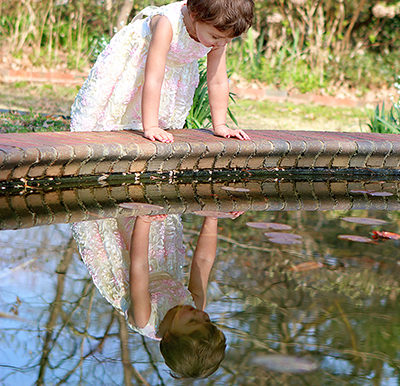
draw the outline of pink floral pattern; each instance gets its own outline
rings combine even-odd
[[[182,8],[187,2],[183,1],[160,7],[148,7],[135,17],[131,23],[126,26],[113,37],[110,43],[100,55],[76,98],[71,111],[71,131],[107,131],[127,129],[142,130],[141,115],[141,97],[144,78],[144,72],[151,35],[149,24],[152,17],[156,15],[165,15],[171,23],[173,30],[173,37],[167,57],[165,74],[161,94],[159,116],[159,123],[161,128],[181,129],[190,110],[199,78],[197,60],[207,54],[211,50],[192,39],[187,32],[183,21]]]
[[[137,328],[128,321],[128,311],[130,306],[129,289],[129,260],[130,238],[133,228],[135,217],[117,219],[105,219],[76,223],[72,224],[72,230],[82,258],[97,288],[104,298],[118,311],[125,316],[129,325],[133,330],[153,339],[160,340],[156,335],[160,324],[167,312],[175,306],[186,304],[194,305],[191,294],[183,283],[183,269],[185,250],[183,243],[183,229],[179,215],[168,215],[164,222],[152,222],[149,237],[149,265],[150,269],[149,284],[149,291],[151,299],[151,314],[148,324],[142,329]]]

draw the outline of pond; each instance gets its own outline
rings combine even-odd
[[[129,184],[115,189],[101,184],[81,190],[71,187],[55,190],[18,193],[7,197],[8,207],[3,206],[2,217],[3,230],[0,234],[0,383],[6,385],[128,385],[133,384],[156,385],[308,385],[398,385],[400,364],[399,249],[400,241],[399,182],[380,178],[357,181],[337,180],[321,181],[265,180],[220,181],[201,184],[161,185]],[[201,211],[245,211],[237,219],[219,218],[218,223],[217,255],[208,285],[208,303],[206,309],[212,320],[223,332],[227,340],[226,356],[219,369],[207,379],[194,381],[177,380],[171,377],[159,350],[159,343],[128,331],[125,321],[98,292],[81,260],[68,222],[144,214],[146,210],[152,213],[166,212],[181,214],[186,249],[184,270],[186,278],[203,219]],[[133,201],[161,205],[164,210],[135,206],[121,208],[120,203]]]

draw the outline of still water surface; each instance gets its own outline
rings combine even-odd
[[[145,339],[138,334],[127,332],[125,322],[101,296],[93,284],[80,258],[68,224],[59,224],[26,229],[0,231],[0,385],[128,385],[132,384],[163,385],[400,385],[400,291],[399,240],[379,240],[369,244],[337,238],[342,235],[371,237],[373,230],[400,233],[400,213],[392,211],[337,211],[246,212],[237,219],[219,219],[218,252],[209,285],[209,302],[206,309],[212,319],[225,333],[227,340],[226,358],[218,371],[208,379],[189,382],[172,379],[159,352],[158,342]],[[193,214],[182,214],[186,249],[186,273],[194,250],[202,218]],[[248,222],[270,222],[289,225],[290,230],[274,231],[298,235],[296,243],[278,244],[263,234],[272,231],[248,226]],[[346,217],[374,218],[387,221],[379,225],[361,224],[345,221]],[[122,358],[129,358],[124,364]]]

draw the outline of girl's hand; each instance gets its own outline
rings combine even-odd
[[[226,126],[226,125],[222,124],[221,125],[217,125],[214,129],[214,134],[221,137],[228,138],[237,138],[241,140],[250,140],[250,138],[243,130],[239,129],[231,129]]]
[[[144,130],[144,137],[152,141],[156,141],[157,140],[164,143],[170,143],[174,142],[174,138],[172,134],[158,127],[151,127],[149,128]]]
[[[158,221],[160,222],[164,220],[167,216],[166,214],[161,214],[163,215],[144,215],[138,216],[142,221],[146,223],[150,223],[154,221]]]
[[[232,219],[236,219],[237,218],[245,212],[243,211],[232,211],[234,212],[230,212],[228,213],[232,214]]]

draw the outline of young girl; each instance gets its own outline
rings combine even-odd
[[[204,378],[216,371],[225,355],[225,337],[210,320],[208,314],[203,311],[206,305],[206,291],[209,275],[215,258],[217,238],[217,217],[205,217],[192,261],[188,289],[183,284],[183,276],[184,254],[182,224],[179,215],[161,215],[157,216],[141,216],[134,218],[97,220],[72,224],[72,228],[81,256],[101,294],[125,317],[131,329],[143,335],[160,341],[160,349],[166,363],[178,377]],[[242,213],[234,213],[234,218]]]
[[[182,129],[192,104],[195,90],[198,84],[198,71],[197,60],[207,54],[207,76],[212,122],[214,134],[226,138],[235,137],[241,140],[249,140],[249,136],[241,130],[234,130],[226,127],[226,115],[229,97],[229,89],[225,61],[226,46],[231,39],[240,35],[250,27],[252,21],[254,4],[253,0],[189,0],[158,7],[148,7],[136,16],[131,23],[118,32],[98,58],[76,99],[71,112],[71,131],[106,131],[128,129],[144,131],[144,136],[152,141],[156,140],[167,143],[173,142],[173,135],[164,129]]]

